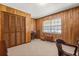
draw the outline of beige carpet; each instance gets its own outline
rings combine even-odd
[[[57,49],[55,43],[46,41],[43,41],[39,39],[35,39],[31,41],[31,43],[20,45],[15,47],[9,48],[8,49],[8,55],[11,56],[57,56],[57,52],[58,54]],[[71,53],[72,53],[74,49],[70,47],[64,46],[64,48],[63,49]]]

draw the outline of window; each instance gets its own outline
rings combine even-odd
[[[51,28],[50,26],[51,26],[50,20],[47,20],[43,22],[43,32],[45,32],[50,33],[51,31],[50,32]]]
[[[50,33],[61,34],[61,18],[57,18],[52,20],[47,20],[43,22],[43,32]]]

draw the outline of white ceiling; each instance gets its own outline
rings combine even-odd
[[[17,9],[22,10],[26,12],[31,13],[32,17],[32,18],[36,18],[34,19],[46,16],[51,14],[56,13],[60,11],[62,11],[76,6],[79,6],[79,3],[48,3],[44,5],[45,4],[35,3],[3,3],[3,4]]]

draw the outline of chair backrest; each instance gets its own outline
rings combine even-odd
[[[62,56],[63,52],[62,45],[62,43],[64,43],[61,39],[57,39],[56,41],[56,45],[58,50],[58,55],[61,56]]]
[[[67,56],[76,55],[77,47],[77,46],[72,45],[68,44],[62,40],[61,39],[57,39],[56,41],[56,45],[58,50],[58,55],[61,56],[66,55]],[[72,54],[69,53],[69,54],[65,52],[62,48],[62,44],[70,46],[75,48],[74,53]]]

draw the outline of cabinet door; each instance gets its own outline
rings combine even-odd
[[[10,43],[9,41],[10,47],[12,47],[16,45],[15,38],[15,33],[9,33],[10,35],[9,34],[10,40],[9,38]]]
[[[25,24],[25,17],[22,16],[21,19],[21,31],[22,39],[22,43],[25,43],[26,41],[26,37],[25,33],[26,29]]]
[[[15,32],[15,24],[16,16],[12,14],[10,14],[9,22],[9,26],[10,32]]]
[[[2,19],[3,23],[3,36],[2,34],[4,41],[5,39],[7,47],[11,47],[22,44],[26,42],[26,22],[25,24],[26,20],[25,22],[26,18],[25,17],[13,14],[5,12],[3,12],[3,21]],[[28,25],[27,24],[27,26],[28,26]],[[28,28],[28,30],[29,30],[29,29]],[[28,39],[29,39],[29,38],[28,37]]]
[[[22,41],[23,44],[26,43],[26,39],[25,32],[21,32],[22,37],[21,35]]]
[[[5,40],[7,48],[10,46],[9,43],[9,33],[3,33],[4,35],[3,36],[3,40]]]
[[[5,32],[9,32],[9,14],[7,13],[2,13],[4,14],[3,17],[4,18],[3,21],[4,22],[3,25],[3,31]]]
[[[21,33],[20,32],[16,32],[16,41],[17,45],[18,45],[22,44]]]
[[[25,18],[23,17],[21,17],[21,31],[25,31]]]
[[[20,16],[17,15],[16,18],[16,32],[21,31],[21,21],[20,18],[21,20]]]
[[[23,17],[24,29],[24,43],[26,43],[26,17]]]

